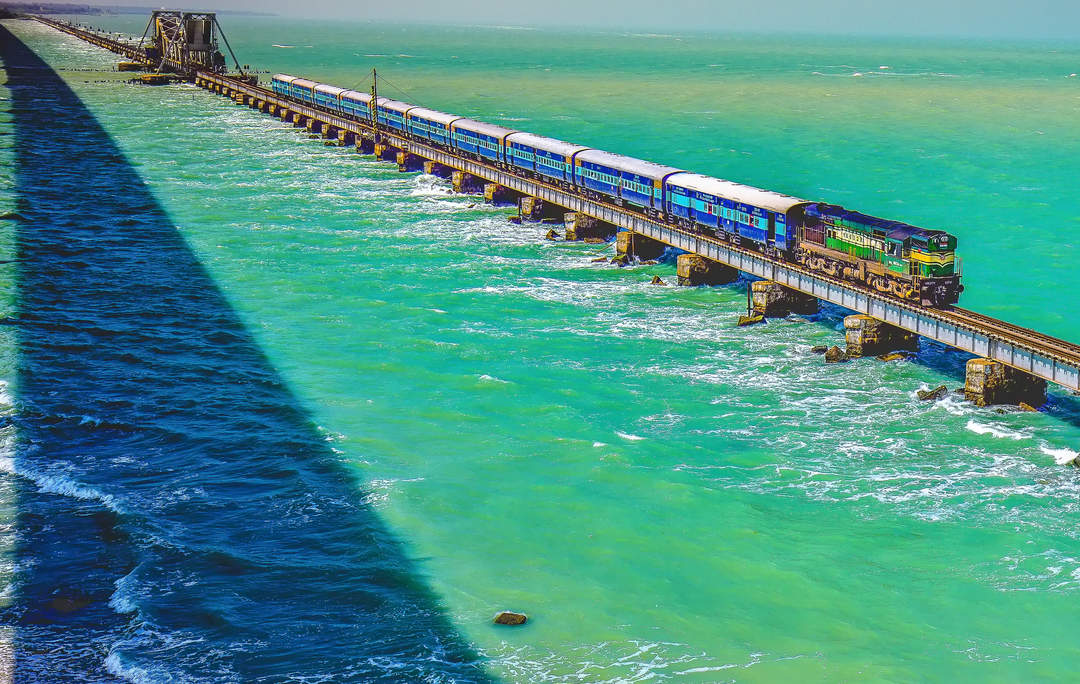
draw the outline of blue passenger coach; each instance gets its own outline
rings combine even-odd
[[[591,149],[575,155],[574,182],[579,186],[620,199],[629,204],[657,211],[664,211],[664,181],[673,174],[683,173],[680,169],[595,149]]]
[[[376,103],[378,118],[378,123],[384,125],[402,132],[407,132],[405,116],[408,110],[414,108],[414,105],[386,98],[379,97]]]
[[[692,173],[678,173],[665,179],[666,199],[665,211],[670,215],[717,235],[738,236],[785,252],[796,247],[798,219],[803,207],[812,203],[801,199],[728,181]]]
[[[451,139],[451,124],[461,117],[433,110],[417,107],[406,110],[407,131],[416,136],[442,145],[449,146]]]
[[[506,163],[514,167],[532,172],[541,176],[569,184],[573,182],[573,164],[575,155],[590,148],[555,139],[524,132],[514,132],[505,137],[504,148]]]
[[[277,74],[272,77],[271,84],[271,88],[274,93],[280,96],[290,96],[290,91],[289,86],[297,77],[290,76],[285,74]]]
[[[369,121],[371,116],[369,105],[371,98],[370,94],[360,92],[351,90],[345,90],[340,95],[340,110],[344,115],[351,116],[364,121]]]
[[[316,82],[300,78],[295,78],[289,85],[289,90],[290,96],[303,102],[310,104],[314,104],[314,88],[318,85]]]
[[[313,90],[314,104],[328,110],[340,113],[341,109],[339,100],[340,96],[345,90],[342,88],[324,84],[317,84]]]
[[[452,123],[452,146],[457,149],[497,163],[504,162],[503,144],[506,137],[515,131],[499,126],[461,117]]]

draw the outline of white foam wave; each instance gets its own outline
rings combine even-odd
[[[1046,444],[1041,444],[1039,448],[1041,452],[1053,458],[1056,464],[1063,465],[1076,464],[1077,459],[1080,458],[1080,452],[1067,448],[1061,448],[1055,449]]]
[[[996,438],[1003,439],[1009,439],[1017,441],[1031,438],[1031,434],[1027,431],[1015,430],[1004,426],[982,423],[972,419],[966,425],[966,429],[977,434],[984,435],[988,434]]]
[[[624,433],[616,430],[616,434],[620,437],[629,441],[639,441],[644,440],[647,438],[629,433]]]

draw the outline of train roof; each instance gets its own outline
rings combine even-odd
[[[318,84],[314,89],[319,92],[324,93],[335,96],[340,95],[343,91],[344,93],[346,89],[326,84]]]
[[[369,103],[371,99],[371,94],[353,90],[346,90],[341,93],[341,97],[344,99],[348,99],[358,101],[365,103]]]
[[[299,78],[294,78],[290,83],[293,85],[302,87],[307,88],[313,88],[318,85],[316,82],[307,79]]]
[[[378,107],[387,109],[404,114],[407,110],[414,108],[414,105],[407,103],[383,97],[379,97],[376,103]]]
[[[506,137],[506,143],[513,142],[527,145],[550,153],[562,155],[568,157],[576,153],[590,149],[587,147],[547,137],[525,132],[516,132]]]
[[[785,213],[794,207],[805,204],[811,204],[811,201],[729,181],[693,173],[679,173],[667,179],[668,184],[687,189],[705,193],[776,212]]]
[[[273,80],[290,83],[298,78],[296,77],[284,74],[277,74],[272,77],[272,81]]]
[[[462,118],[456,115],[420,107],[416,107],[409,110],[408,115],[410,118],[415,117],[419,117],[445,125],[449,125],[452,121]]]
[[[466,118],[456,120],[453,124],[453,128],[458,129],[458,128],[494,137],[501,139],[505,136],[517,133],[517,131],[500,126],[484,122]]]
[[[577,160],[606,165],[611,168],[655,179],[661,179],[672,174],[681,173],[681,169],[639,159],[595,149],[590,149],[577,154]]]
[[[926,229],[899,221],[877,217],[853,210],[849,210],[839,205],[817,204],[813,213],[827,213],[832,216],[856,222],[873,227],[887,234],[891,238],[901,240],[914,236],[927,237],[938,234],[949,234],[945,231],[934,229]]]

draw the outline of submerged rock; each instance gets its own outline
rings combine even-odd
[[[811,353],[818,354],[824,354],[828,351],[829,347],[826,345],[816,345],[811,348]]]
[[[629,263],[629,259],[628,255],[624,254],[620,254],[616,256],[611,258],[611,263],[615,264],[619,266],[627,266]]]
[[[737,324],[740,327],[764,323],[766,320],[764,316],[759,314],[755,314],[751,315],[740,315]]]
[[[546,240],[554,241],[559,239],[561,237],[559,233],[553,229],[549,229],[544,236]]]
[[[509,215],[507,218],[508,221],[515,224],[522,224],[522,216],[516,215]]]
[[[922,401],[936,401],[944,398],[949,392],[947,386],[943,385],[931,390],[921,390],[917,392],[918,399]]]
[[[1022,411],[1031,412],[1038,412],[1037,408],[1029,404],[1024,402],[1020,402],[1018,406]]]
[[[837,346],[831,346],[825,353],[824,359],[826,363],[840,363],[847,362],[849,359],[846,353]]]
[[[667,285],[658,275],[654,275],[650,283],[652,285]]]
[[[525,614],[508,611],[501,611],[494,616],[493,621],[496,624],[514,626],[525,624],[528,619]]]
[[[905,360],[909,357],[907,354],[900,352],[891,352],[893,353],[883,354],[877,357],[880,361],[887,362]]]
[[[604,256],[600,256],[591,260],[591,263],[605,263],[609,261],[608,257]]]

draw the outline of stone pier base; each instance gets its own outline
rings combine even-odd
[[[849,358],[855,358],[885,354],[896,351],[918,351],[918,336],[912,333],[867,315],[858,314],[845,317],[844,322],[847,347],[846,353]]]
[[[614,260],[621,263],[625,263],[634,258],[645,261],[658,259],[669,246],[664,243],[632,231],[625,230],[617,233],[616,240],[616,249],[617,255]]]
[[[494,183],[486,183],[484,186],[484,199],[486,203],[497,205],[515,204],[521,197],[520,193],[501,185]]]
[[[373,151],[377,159],[396,162],[398,150],[384,143],[376,143],[373,148]]]
[[[414,172],[420,170],[422,166],[423,159],[411,153],[403,151],[398,151],[395,156],[395,161],[398,167],[399,172]]]
[[[528,221],[543,221],[547,223],[558,222],[562,220],[565,213],[565,209],[554,204],[545,201],[539,198],[528,196],[521,196],[518,200],[519,212],[522,219]]]
[[[482,181],[476,177],[463,171],[453,171],[451,177],[453,190],[459,193],[474,194],[482,192]]]
[[[1046,400],[1046,381],[993,360],[982,358],[968,360],[966,367],[965,398],[979,406],[998,404],[1026,404],[1034,409],[1042,406]]]
[[[356,144],[356,134],[353,132],[345,130],[339,130],[337,134],[339,145],[344,146],[350,146]]]
[[[423,161],[423,173],[437,176],[443,178],[449,178],[452,174],[452,170],[444,165],[438,162],[430,160]]]
[[[356,151],[361,154],[374,154],[375,150],[375,145],[373,141],[366,138],[358,137],[355,141]]]
[[[568,212],[564,214],[565,234],[565,239],[569,241],[580,240],[594,242],[607,242],[616,234],[617,228],[613,225],[579,212]]]
[[[818,312],[818,300],[811,295],[807,295],[772,281],[756,281],[751,284],[752,306],[754,312],[765,317],[784,317],[792,313],[801,314],[810,314]]]
[[[682,286],[717,285],[730,283],[738,279],[738,270],[734,268],[710,259],[694,254],[680,254],[677,259],[677,270],[678,284]]]

